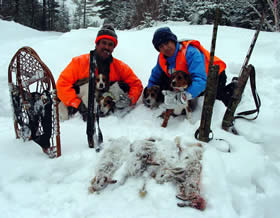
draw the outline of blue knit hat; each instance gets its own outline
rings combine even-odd
[[[175,41],[173,42],[177,43],[177,36],[173,33],[172,32],[169,27],[163,27],[158,29],[157,29],[154,34],[152,42],[155,48],[159,51],[159,46],[163,43],[164,43],[170,40]]]

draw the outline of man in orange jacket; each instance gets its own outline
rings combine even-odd
[[[110,82],[121,81],[125,83],[129,86],[129,91],[127,99],[121,99],[120,102],[116,102],[116,106],[117,106],[121,109],[136,104],[142,92],[143,88],[142,83],[129,66],[123,62],[113,57],[112,58],[112,53],[118,42],[116,33],[113,27],[109,24],[104,24],[102,28],[99,31],[96,38],[95,43],[96,44],[94,53],[96,57],[97,67],[95,74],[103,74],[108,77]],[[71,62],[68,65],[62,72],[59,77],[56,84],[58,97],[70,110],[74,111],[78,110],[85,121],[87,118],[87,109],[84,103],[77,95],[73,87],[74,83],[79,80],[89,77],[89,54],[85,54],[73,58]]]
[[[196,40],[191,40],[180,42],[177,40],[177,36],[171,31],[169,27],[162,27],[155,31],[152,42],[157,51],[159,51],[159,57],[156,65],[152,70],[151,76],[150,76],[147,87],[155,85],[167,84],[172,73],[179,70],[189,74],[192,79],[192,84],[185,90],[181,92],[175,92],[167,91],[163,92],[164,96],[164,106],[167,108],[172,109],[176,107],[176,105],[182,104],[186,104],[186,100],[190,100],[202,95],[205,90],[206,86],[210,56],[209,52]],[[225,73],[226,65],[222,60],[215,56],[214,59],[214,64],[219,66],[219,81],[217,93],[217,99],[222,101],[227,106],[233,92],[234,87],[234,83],[231,83],[225,86],[227,77]]]

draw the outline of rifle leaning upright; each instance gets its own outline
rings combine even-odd
[[[87,129],[86,131],[88,140],[88,144],[90,148],[94,148],[95,147],[97,152],[99,152],[101,148],[100,145],[103,141],[103,137],[99,124],[99,107],[95,105],[97,101],[96,102],[95,95],[95,89],[96,91],[95,82],[96,61],[94,51],[90,51],[90,63],[89,76],[88,97],[88,110],[87,125]],[[96,131],[96,127],[95,122],[97,122],[98,130],[98,136],[97,138]]]
[[[242,118],[250,120],[253,120],[257,118],[261,104],[260,98],[259,97],[256,91],[255,76],[255,70],[253,65],[248,65],[248,63],[254,48],[263,23],[264,21],[264,14],[263,12],[261,19],[260,24],[254,35],[253,39],[251,43],[240,72],[239,75],[237,85],[233,93],[233,95],[230,101],[222,122],[222,128],[227,131],[229,131],[237,135],[238,135],[238,133],[234,126],[234,120],[237,118]],[[256,109],[239,113],[235,117],[234,114],[235,112],[239,103],[240,103],[242,95],[244,91],[249,76],[250,76],[251,88],[253,95],[256,107]],[[242,116],[247,115],[255,113],[256,111],[257,115],[253,118],[249,119]]]

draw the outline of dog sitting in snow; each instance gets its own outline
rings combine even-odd
[[[182,71],[176,71],[171,75],[170,82],[170,89],[174,92],[181,92],[188,88],[191,84],[192,83],[191,76],[188,74]],[[192,111],[191,106],[193,100],[188,100],[186,105],[178,105],[178,107],[174,109],[168,109],[164,112],[163,112],[161,116],[164,118],[162,125],[162,127],[166,127],[168,123],[168,121],[171,115],[180,115],[184,113],[186,113],[187,119],[190,120],[191,120],[191,115]]]
[[[100,111],[100,116],[106,116],[115,111],[116,106],[116,102],[118,102],[122,96],[128,95],[129,89],[130,89],[128,85],[126,83],[119,81],[117,82],[111,82],[109,88],[109,90],[105,92],[99,97],[98,102],[99,107]]]
[[[160,79],[160,83],[156,85],[154,85],[150,87],[145,87],[143,93],[143,101],[144,105],[152,109],[157,107],[164,102],[164,97],[162,93],[162,90],[170,90],[170,82],[168,77],[164,74],[165,75],[162,75]]]
[[[73,89],[74,89],[77,95],[82,101],[85,105],[87,108],[88,106],[88,86],[89,78],[85,78],[75,82],[74,86],[73,84]],[[104,92],[109,89],[109,80],[104,74],[100,74],[95,77],[95,85],[96,89],[95,94],[95,99],[98,99],[100,95]],[[61,102],[60,102],[58,106],[59,108],[59,116],[60,120],[67,120],[77,112],[78,111],[72,108],[73,107],[68,107]]]
[[[102,94],[107,91],[108,91],[110,84],[109,77],[103,74],[98,74],[97,76],[96,74],[95,81],[95,85],[96,91],[95,91],[96,93],[95,98],[98,99],[99,99]]]
[[[115,106],[115,102],[119,100],[120,96],[127,94],[129,90],[129,86],[122,82],[109,82],[109,78],[107,78],[104,74],[100,74],[95,77],[95,98],[97,102],[100,109],[100,116],[107,116],[110,112],[114,112]],[[88,107],[88,84],[89,78],[85,78],[76,82],[73,86],[78,97],[82,100],[86,107]],[[65,106],[61,101],[59,104],[59,112],[60,120],[67,120],[78,111],[72,109],[74,108]]]
[[[100,117],[103,117],[108,115],[112,112],[114,112],[115,108],[115,103],[114,96],[109,92],[105,92],[99,97],[98,102],[100,113]]]
[[[164,97],[162,93],[162,90],[159,85],[154,85],[154,86],[147,88],[149,87],[145,87],[143,93],[143,101],[144,105],[152,109],[158,107],[164,101]]]

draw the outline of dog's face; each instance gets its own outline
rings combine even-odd
[[[171,76],[170,81],[170,85],[172,89],[178,91],[182,91],[191,85],[192,80],[190,75],[182,71],[175,71]]]
[[[143,95],[143,101],[146,106],[151,108],[156,107],[161,103],[163,102],[163,96],[160,89],[160,86],[159,86],[156,85],[149,88],[147,86],[144,90]]]
[[[106,75],[102,74],[98,74],[95,78],[96,88],[97,90],[102,91],[107,90],[109,87],[109,79]]]
[[[114,100],[113,100],[112,96],[108,95],[107,96],[105,92],[99,99],[98,102],[100,109],[100,116],[103,117],[107,115],[111,112],[114,112],[115,104]]]

